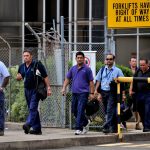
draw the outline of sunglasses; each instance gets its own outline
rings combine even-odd
[[[106,60],[113,60],[113,58],[106,58]]]

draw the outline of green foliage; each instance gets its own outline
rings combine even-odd
[[[131,77],[132,76],[132,72],[131,71],[128,67],[121,65],[116,65],[117,67],[121,69],[125,77]]]
[[[101,61],[97,61],[99,62],[96,62],[96,73],[98,73],[98,72],[103,65],[104,67],[104,65]]]
[[[10,71],[11,77],[9,82],[9,86],[8,84],[7,89],[5,93],[6,99],[6,104],[7,102],[6,106],[9,108],[5,108],[10,111],[8,118],[8,120],[13,121],[19,122],[24,121],[25,121],[27,114],[27,107],[24,95],[24,88],[23,81],[17,81],[16,78],[17,73],[18,69],[18,66],[13,67],[9,68],[9,73]]]

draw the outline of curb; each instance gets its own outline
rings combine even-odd
[[[0,143],[1,147],[0,146],[0,150],[24,150],[29,149],[27,150],[42,149],[51,149],[62,148],[75,146],[96,145],[100,144],[115,143],[118,141],[118,136],[116,135],[106,135],[108,136],[103,136],[85,137],[81,137],[81,136],[77,138],[67,138],[59,139],[43,140],[25,141],[10,142]]]
[[[123,140],[124,142],[135,141],[149,141],[150,139],[150,132],[146,132],[148,133],[139,133],[133,134],[135,133],[130,134],[132,133],[126,134],[127,133],[123,134]]]
[[[118,139],[118,135],[105,135],[97,136],[83,137],[79,135],[78,137],[70,138],[53,139],[37,140],[24,141],[6,142],[0,142],[1,148],[0,146],[0,150],[24,150],[29,149],[27,150],[42,149],[50,149],[63,148],[75,146],[79,146],[96,145],[112,143],[134,141],[143,141],[150,140],[150,133],[130,133],[128,134],[123,134],[123,138],[121,141]]]
[[[89,132],[89,134],[85,135],[76,135],[78,136],[73,135],[71,130],[50,128],[52,129],[49,130],[45,129],[45,133],[43,136],[39,135],[40,136],[34,136],[30,135],[24,136],[24,135],[21,130],[22,130],[22,123],[14,123],[6,122],[6,127],[8,127],[8,129],[7,133],[5,137],[0,137],[0,150],[20,150],[49,149],[63,148],[75,146],[79,146],[98,145],[112,143],[122,142],[141,141],[145,141],[150,140],[150,132],[145,132],[133,130],[132,129],[122,134],[122,139],[119,139],[117,134],[109,134],[105,135],[99,132]]]

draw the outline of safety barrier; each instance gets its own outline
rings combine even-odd
[[[120,124],[121,124],[120,112],[120,107],[121,109],[120,104],[120,97],[121,99],[120,94],[120,82],[125,82],[132,83],[133,81],[140,82],[146,82],[150,83],[150,78],[144,77],[119,77],[115,79],[115,81],[117,84],[117,109],[118,123],[118,135],[120,140],[122,140],[122,134],[120,126],[121,128]]]

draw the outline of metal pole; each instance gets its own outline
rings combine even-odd
[[[72,41],[72,0],[69,0],[69,61],[71,58],[72,44],[71,45]]]
[[[57,37],[55,25],[55,20],[53,18],[53,26],[54,34],[55,40]]]
[[[114,29],[111,29],[111,51],[115,56],[115,49],[114,36]]]
[[[24,42],[25,31],[24,27],[25,19],[25,2],[26,1],[22,0],[22,53],[23,53],[25,45]],[[23,58],[22,57],[22,62],[24,62]]]
[[[91,42],[92,44],[92,0],[89,0],[89,51],[91,51],[92,47]]]
[[[77,49],[77,44],[76,46],[77,42],[77,0],[74,0],[74,51],[78,50]]]
[[[139,67],[139,28],[137,28],[137,67]]]
[[[57,32],[60,33],[60,0],[57,0]]]
[[[45,49],[46,43],[45,36],[45,32],[46,28],[45,21],[46,17],[45,19],[46,15],[45,16],[46,11],[46,6],[45,8],[46,4],[45,6],[45,0],[43,0],[43,51],[42,51],[44,55],[45,58]]]
[[[62,81],[63,79],[62,84],[64,82],[65,76],[65,70],[64,69],[65,61],[64,57],[65,59],[64,46],[64,16],[61,16],[61,44],[62,58],[62,77],[63,75]]]
[[[38,35],[31,27],[28,23],[25,23],[25,25],[33,34],[36,38],[38,42],[38,60],[41,60],[41,49],[42,49],[40,37]]]
[[[62,60],[62,84],[64,82],[65,78],[65,58],[64,43],[64,18],[65,17],[61,16],[61,46]],[[65,99],[66,99],[63,95],[62,97],[62,101],[61,106],[62,104],[61,110],[62,118],[61,116],[62,122],[62,127],[66,127],[64,126],[65,124]]]
[[[105,52],[104,50],[105,55],[108,53],[108,47],[107,43],[108,45],[107,34],[108,34],[107,31],[107,25],[106,27],[107,21],[107,17],[105,15],[104,19],[104,23],[105,21],[104,26],[104,30],[105,44]],[[106,56],[103,57],[105,58]]]

